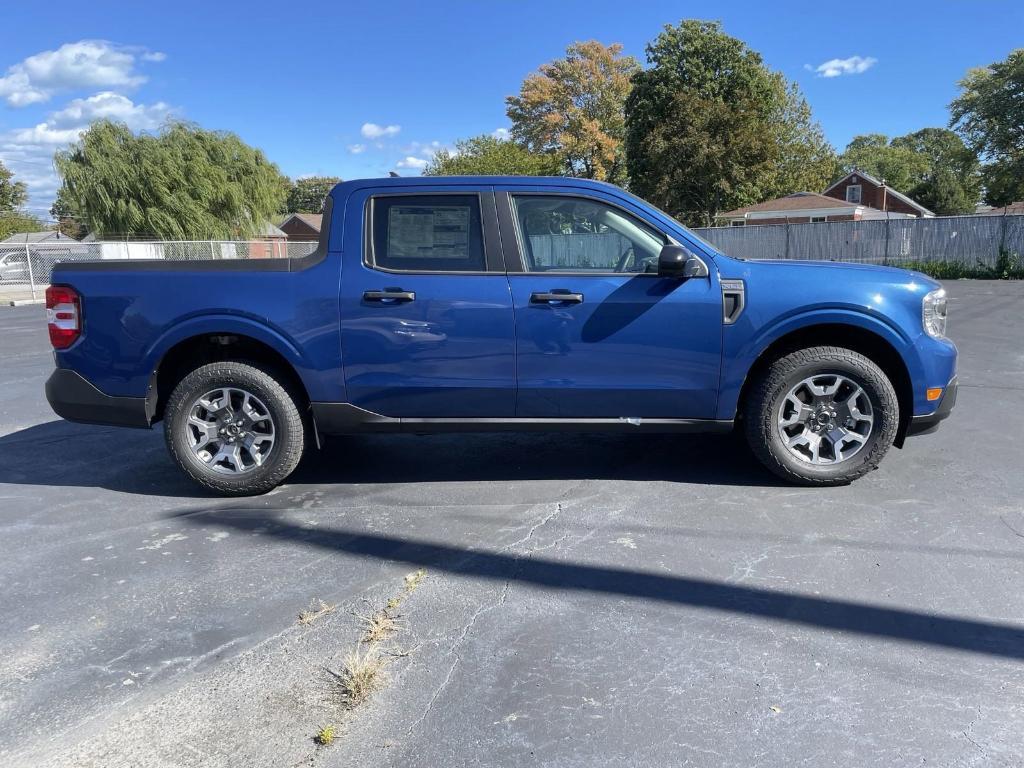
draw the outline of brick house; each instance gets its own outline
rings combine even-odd
[[[850,221],[883,218],[910,218],[909,214],[877,210],[863,204],[843,201],[834,197],[810,192],[799,192],[789,195],[716,215],[720,224],[733,226]]]
[[[823,193],[800,192],[716,215],[720,225],[736,226],[796,223],[808,223],[896,218],[917,218],[934,217],[933,213],[910,198],[860,170],[854,170],[828,187]]]
[[[287,236],[288,240],[300,242],[318,241],[322,224],[322,214],[292,213],[278,226]]]
[[[933,217],[934,213],[905,195],[886,185],[884,180],[879,180],[856,168],[824,190],[823,195],[850,204],[864,205],[879,211],[904,214],[922,218]]]

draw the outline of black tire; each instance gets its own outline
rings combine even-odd
[[[245,362],[223,361],[205,365],[193,371],[182,379],[169,397],[165,412],[165,438],[172,460],[196,483],[219,494],[231,496],[255,495],[267,492],[282,483],[294,470],[302,457],[307,431],[295,397],[283,382],[284,378]],[[191,448],[186,427],[191,405],[206,393],[222,387],[238,388],[252,394],[266,406],[274,427],[274,442],[262,464],[235,474],[222,474],[202,461]]]
[[[814,347],[791,352],[774,361],[755,380],[743,408],[746,437],[751,448],[760,461],[776,475],[793,483],[809,486],[830,486],[847,484],[876,468],[896,438],[900,418],[898,398],[891,382],[881,369],[867,357],[851,350],[839,347]],[[779,416],[784,399],[791,389],[809,376],[839,374],[859,385],[870,400],[874,420],[869,436],[861,448],[847,459],[829,464],[813,464],[794,455],[786,445],[779,427]]]

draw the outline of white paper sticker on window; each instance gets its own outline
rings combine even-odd
[[[466,206],[393,205],[389,208],[388,229],[388,258],[442,258],[465,259],[469,258],[468,248],[470,220],[470,208]]]

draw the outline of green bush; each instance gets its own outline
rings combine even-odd
[[[995,266],[989,266],[979,261],[974,266],[958,262],[932,261],[914,261],[901,263],[897,266],[917,271],[937,279],[1024,279],[1024,259],[1017,253],[1001,248]]]

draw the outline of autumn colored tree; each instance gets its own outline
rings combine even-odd
[[[627,180],[623,144],[625,134],[624,105],[631,88],[630,79],[641,67],[632,56],[622,56],[622,44],[605,45],[597,41],[575,42],[567,48],[565,57],[542,65],[523,81],[519,94],[506,99],[508,117],[512,122],[512,137],[534,153],[550,153],[557,157],[566,175],[603,180],[621,184]]]

